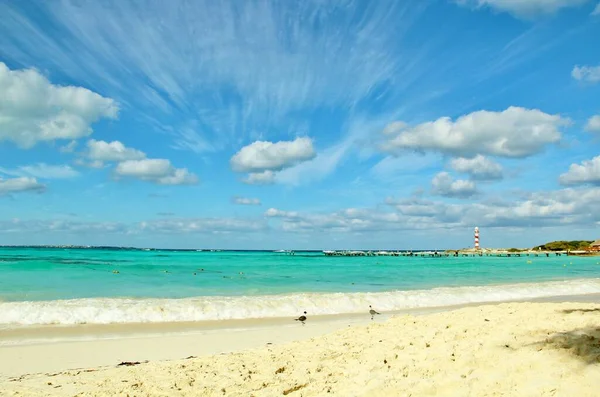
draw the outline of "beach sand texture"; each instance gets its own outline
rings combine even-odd
[[[497,305],[488,305],[420,316],[402,315],[384,322],[352,327],[330,334],[304,341],[234,353],[178,360],[143,363],[135,365],[64,371],[60,373],[27,375],[2,381],[0,395],[5,396],[291,396],[531,396],[600,396],[600,304],[582,303],[506,303]]]

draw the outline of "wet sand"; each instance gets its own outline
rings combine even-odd
[[[152,324],[63,327],[43,327],[0,331],[0,357],[0,395],[72,395],[75,388],[91,395],[137,394],[184,395],[226,395],[220,390],[225,387],[227,395],[279,395],[289,388],[303,385],[301,395],[321,395],[330,390],[349,395],[380,395],[420,390],[427,395],[465,395],[479,390],[476,395],[498,395],[501,391],[507,395],[572,395],[557,393],[576,386],[579,395],[594,395],[600,376],[600,296],[590,296],[545,298],[546,303],[512,303],[454,308],[436,308],[377,316],[373,322],[368,315],[311,317],[305,326],[288,319],[248,320],[215,324]],[[124,361],[141,362],[151,361],[130,367],[116,365]],[[172,390],[172,382],[181,383],[184,378],[187,386]],[[69,368],[87,368],[92,372],[64,371]],[[289,376],[284,377],[274,373],[282,367]],[[541,368],[551,373],[559,371],[559,376],[548,377]],[[528,377],[542,380],[523,383]],[[508,375],[513,365],[517,376]],[[232,368],[243,371],[234,376]],[[243,374],[244,366],[253,373]],[[353,394],[347,384],[357,388]],[[572,303],[557,303],[566,300]]]
[[[306,340],[264,346],[241,352],[165,361],[154,361],[127,366],[98,367],[52,373],[26,375],[2,381],[0,395],[104,396],[121,395],[211,396],[259,396],[292,395],[313,396],[328,395],[363,396],[411,395],[418,396],[569,396],[597,396],[600,374],[600,303],[572,302],[568,303],[509,303],[467,307],[460,309],[416,316],[407,314],[364,325],[359,324]],[[276,334],[274,329],[261,331],[273,340],[282,337],[294,338],[296,334],[286,327]],[[173,348],[174,341],[168,337],[157,337],[150,345],[167,350]],[[71,347],[63,346],[62,356],[53,358],[59,360],[81,351],[75,342]],[[320,325],[296,326],[306,334]],[[240,339],[248,336],[247,331],[238,331]],[[233,334],[216,332],[215,338]],[[126,345],[127,339],[116,339]]]

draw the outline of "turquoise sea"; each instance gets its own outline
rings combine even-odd
[[[0,325],[147,322],[231,319],[289,316],[307,309],[311,314],[327,314],[361,312],[371,303],[380,310],[390,310],[549,296],[600,293],[600,257],[444,257],[440,258],[402,257],[326,257],[320,252],[298,252],[292,256],[282,253],[254,251],[230,251],[216,252],[153,250],[30,248],[0,248]]]

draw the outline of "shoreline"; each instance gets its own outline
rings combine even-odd
[[[213,396],[275,396],[279,395],[306,396],[336,395],[385,396],[394,395],[441,396],[473,395],[480,396],[597,396],[598,376],[600,369],[600,302],[588,303],[594,297],[584,296],[582,302],[559,303],[560,297],[553,297],[554,302],[528,302],[489,304],[420,315],[403,315],[341,328],[333,332],[291,341],[283,341],[229,354],[217,354],[195,357],[188,353],[181,358],[168,361],[135,362],[119,366],[117,361],[107,366],[85,366],[81,369],[22,375],[0,380],[0,394],[9,396],[140,395]],[[269,332],[259,331],[264,336],[293,338],[289,331],[293,328],[307,334],[319,324],[309,323],[305,326],[277,327]],[[65,360],[65,356],[86,354],[79,348],[88,342],[62,346],[62,355],[48,357],[38,353],[36,360]],[[167,349],[177,347],[173,338],[146,338],[147,345]],[[215,339],[230,334],[215,332]],[[128,347],[129,340],[121,340],[121,347]],[[96,345],[96,352],[104,353],[103,346]],[[187,345],[188,352],[195,346]]]
[[[141,324],[144,328],[152,328],[151,324],[171,323],[196,327],[200,324],[210,326],[228,321],[235,326],[246,321],[274,321],[286,319],[303,311],[307,311],[311,317],[318,316],[360,315],[371,305],[384,312],[390,313],[450,306],[459,306],[472,303],[501,302],[538,299],[547,297],[592,294],[600,294],[600,277],[583,278],[562,278],[539,281],[528,280],[516,283],[510,281],[458,286],[422,286],[422,288],[388,290],[365,292],[355,291],[286,293],[269,295],[200,296],[179,298],[138,298],[116,297],[0,302],[0,330],[18,329],[28,332],[28,327],[65,326],[83,324],[91,329],[95,326],[118,324],[134,326]],[[567,268],[565,263],[560,269]]]
[[[8,346],[62,342],[75,342],[80,340],[130,338],[158,335],[182,334],[228,330],[241,331],[249,329],[275,327],[289,325],[291,317],[268,317],[264,318],[167,322],[126,323],[92,324],[64,324],[18,325],[0,328],[0,347]],[[517,302],[572,302],[593,303],[600,302],[600,292],[591,294],[559,295],[546,297],[514,299],[497,301],[486,301],[438,306],[411,308],[382,312],[384,318],[401,315],[423,315],[469,307]],[[317,315],[309,315],[311,323],[333,323],[338,322],[361,323],[368,314],[364,313],[348,313]]]
[[[290,318],[279,318],[172,323],[84,325],[66,326],[31,326],[0,330],[0,354],[4,359],[0,361],[0,379],[34,373],[53,372],[76,368],[105,367],[124,361],[152,361],[176,360],[191,356],[203,356],[244,351],[251,349],[270,347],[315,338],[351,327],[358,327],[370,324],[384,324],[394,318],[409,316],[428,316],[463,309],[482,307],[492,307],[509,303],[550,303],[575,302],[585,304],[600,303],[600,294],[559,296],[498,302],[480,302],[467,304],[402,310],[383,313],[372,322],[368,313],[316,316],[309,316],[309,320],[304,327]]]

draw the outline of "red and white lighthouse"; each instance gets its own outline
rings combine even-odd
[[[474,247],[477,251],[478,250],[480,249],[479,236],[479,228],[477,227],[475,227],[474,232]]]

